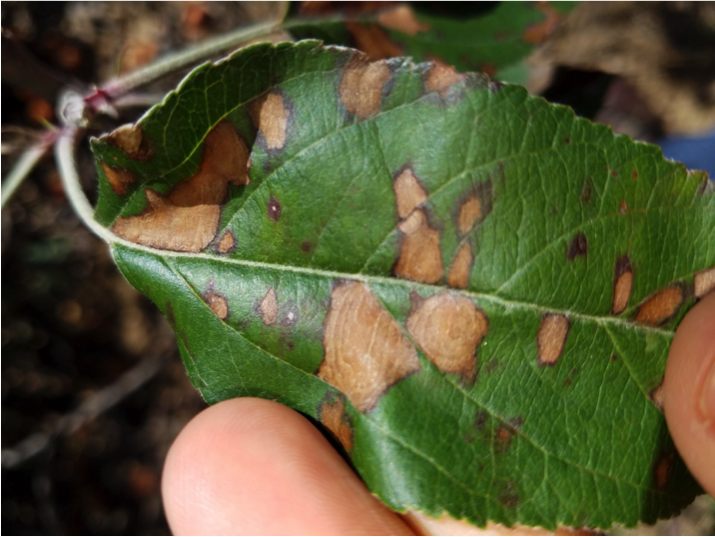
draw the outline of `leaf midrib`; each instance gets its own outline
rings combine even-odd
[[[471,495],[481,496],[493,501],[492,496],[480,494],[452,475],[444,468],[427,455],[394,434],[391,430],[381,427],[378,421],[369,414],[360,413],[361,417],[371,422],[382,434],[392,439],[430,464],[449,479],[460,486]],[[538,444],[530,437],[516,428],[514,432],[543,453],[545,458],[550,457],[565,464],[596,476],[616,482],[620,482],[632,487],[649,492],[660,492],[654,489],[649,488],[637,483],[633,483],[617,476],[609,475],[597,470],[585,467],[573,461],[568,460],[553,453]],[[306,376],[324,383],[327,387],[331,385],[318,377],[299,368],[280,358],[269,351],[260,347],[226,322],[221,321],[227,332],[232,332],[262,353],[266,354],[282,364],[290,367]],[[486,411],[505,425],[509,424],[506,418],[500,415],[476,399],[453,379],[443,374],[442,379],[462,394],[464,398],[470,401],[477,407]],[[194,296],[206,309],[210,310],[210,308],[184,276],[174,266],[168,259],[166,264]]]

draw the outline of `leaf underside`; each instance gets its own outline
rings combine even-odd
[[[416,510],[484,525],[489,520],[510,525],[608,527],[671,516],[700,491],[677,454],[658,405],[668,348],[679,319],[715,282],[715,198],[705,176],[663,159],[660,150],[574,116],[570,110],[528,96],[523,87],[493,84],[480,75],[460,75],[447,68],[400,59],[369,63],[356,51],[307,42],[251,46],[218,63],[201,66],[136,125],[92,141],[101,186],[95,218],[118,234],[112,253],[125,278],[155,302],[172,324],[190,377],[209,403],[246,395],[277,400],[311,417],[341,444],[370,490],[396,511]]]

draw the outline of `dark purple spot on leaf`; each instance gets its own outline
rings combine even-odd
[[[281,205],[275,197],[271,197],[267,205],[267,214],[273,221],[277,222],[280,217],[282,209]]]
[[[523,423],[523,419],[521,415],[516,416],[518,417],[507,419],[508,423],[516,430],[518,430],[522,427]]]
[[[588,252],[587,237],[581,232],[579,232],[570,243],[567,253],[567,259],[572,262],[576,257],[581,256],[586,256]]]
[[[481,410],[477,412],[474,424],[474,427],[478,430],[482,430],[484,427],[487,417],[485,413],[485,412]]]
[[[300,246],[301,250],[306,253],[310,253],[312,249],[312,244],[307,240],[300,244]]]

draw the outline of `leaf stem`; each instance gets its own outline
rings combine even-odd
[[[213,38],[182,51],[171,54],[160,60],[137,70],[121,78],[109,81],[101,86],[102,90],[111,97],[116,97],[127,93],[132,90],[153,82],[165,76],[224,50],[270,33],[280,27],[281,20],[260,23],[246,27],[241,27],[230,33]]]
[[[94,211],[81,187],[76,165],[74,154],[75,141],[82,131],[75,126],[65,126],[60,134],[55,146],[55,158],[65,192],[74,210],[86,226],[101,239],[109,244],[115,236],[108,230],[95,221],[93,216]]]
[[[51,140],[43,139],[34,144],[23,152],[2,184],[1,195],[1,203],[0,207],[4,208],[9,200],[42,157],[44,156],[54,140],[54,136]]]

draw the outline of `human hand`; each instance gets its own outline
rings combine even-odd
[[[401,516],[389,511],[376,499],[318,431],[300,414],[271,401],[246,398],[222,402],[201,413],[182,431],[167,456],[162,485],[166,513],[172,531],[178,534],[412,534],[412,529]],[[676,445],[691,472],[712,496],[715,492],[715,392],[715,293],[711,293],[693,308],[679,326],[671,348],[663,386],[665,415]],[[413,516],[409,521],[413,528],[440,533],[466,533],[474,529],[450,520],[417,519]]]

